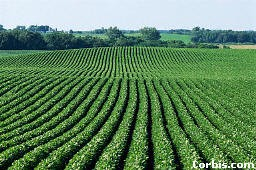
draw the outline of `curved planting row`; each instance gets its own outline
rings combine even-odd
[[[128,169],[193,169],[193,162],[202,163],[209,163],[213,160],[218,163],[232,163],[255,162],[256,155],[255,96],[256,82],[255,78],[256,51],[217,50],[201,49],[175,49],[152,47],[101,47],[96,48],[7,55],[0,58],[0,169]]]
[[[215,50],[193,49],[174,49],[151,47],[146,48],[144,47],[104,47],[96,48],[75,50],[57,51],[24,55],[18,55],[0,58],[0,67],[3,74],[8,74],[9,71],[14,72],[15,74],[33,71],[32,74],[50,74],[53,76],[74,76],[81,71],[87,76],[96,77],[126,77],[130,78],[134,77],[138,78],[147,77],[174,77],[178,76],[187,77],[198,77],[198,75],[205,77],[224,78],[228,76],[234,78],[244,78],[242,77],[251,78],[255,77],[255,68],[251,66],[250,62],[255,62],[254,58],[255,54],[250,52],[243,51],[242,56],[237,57],[239,52],[231,50],[228,54],[225,50],[219,51]]]

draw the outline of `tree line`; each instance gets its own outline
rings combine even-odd
[[[219,48],[215,45],[203,44],[186,44],[182,41],[178,41],[174,40],[170,41],[164,41],[160,40],[161,36],[160,31],[155,28],[151,27],[145,27],[139,30],[140,36],[126,36],[123,31],[120,30],[116,27],[111,27],[107,29],[102,28],[102,29],[95,30],[95,33],[100,34],[105,34],[108,38],[102,38],[89,35],[85,36],[75,36],[72,30],[68,32],[59,31],[55,30],[48,26],[31,26],[26,29],[24,26],[18,26],[12,30],[8,30],[4,29],[2,25],[0,25],[0,50],[55,50],[74,49],[83,48],[102,47],[125,46],[148,46],[163,47],[186,48]]]
[[[241,31],[223,30],[211,30],[198,27],[195,27],[192,31],[193,36],[191,40],[195,43],[254,43],[252,44],[256,43],[256,32],[254,31]]]

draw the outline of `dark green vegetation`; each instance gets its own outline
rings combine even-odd
[[[103,47],[133,46],[148,47],[161,47],[184,48],[219,48],[215,45],[201,44],[195,43],[197,44],[188,43],[191,36],[182,34],[178,36],[178,34],[173,34],[174,36],[164,33],[162,38],[160,32],[156,28],[152,28],[146,27],[141,29],[135,33],[134,32],[122,31],[115,27],[111,27],[107,29],[103,28],[93,32],[84,34],[79,31],[75,32],[71,30],[68,32],[63,32],[53,31],[53,29],[48,26],[31,26],[27,29],[23,26],[17,26],[17,28],[10,30],[0,29],[0,50],[53,50],[76,49],[82,48]]]
[[[44,25],[39,26],[35,25],[32,25],[27,28],[24,26],[18,26],[12,30],[7,30],[0,24],[0,50],[53,50],[76,49],[81,48],[104,47],[130,46],[151,47],[192,48],[218,48],[217,44],[256,44],[256,31],[243,31],[221,30],[213,30],[197,27],[196,27],[191,30],[182,29],[166,30],[158,30],[153,27],[145,27],[139,30],[120,30],[116,27],[111,27],[107,29],[104,28],[96,29],[92,31],[75,31],[71,30],[66,32],[51,28],[50,26]]]
[[[192,32],[193,36],[191,40],[196,43],[246,43],[255,44],[256,42],[256,32],[254,31],[241,31],[223,30],[211,30],[197,27],[192,30]]]
[[[230,162],[246,162],[255,161],[256,153],[255,141],[256,137],[256,97],[256,50],[238,50],[181,49],[133,47],[110,47],[48,52],[0,57],[0,169],[99,169],[165,169],[169,168],[178,169],[192,169],[192,161],[205,162],[217,161]]]

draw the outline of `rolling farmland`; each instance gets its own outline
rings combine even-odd
[[[0,169],[138,169],[192,169],[193,161],[208,163],[212,161],[229,163],[234,162],[255,162],[256,154],[256,66],[256,50],[175,49],[151,47],[110,47],[44,52],[28,52],[12,55],[8,52],[2,52],[0,59]]]

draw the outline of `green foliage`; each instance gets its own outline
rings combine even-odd
[[[15,36],[7,32],[0,32],[0,49],[3,50],[11,50],[15,49],[13,50],[17,49],[15,50],[19,49],[16,44],[18,44],[18,40],[15,37]]]
[[[0,50],[0,57],[9,56],[19,55],[26,54],[31,54],[44,52],[46,51],[40,50]]]
[[[107,29],[106,34],[111,41],[117,40],[118,39],[124,37],[123,32],[122,34],[122,30],[121,32],[117,27],[111,27]]]
[[[0,49],[5,50],[41,50],[46,48],[46,44],[41,34],[27,31],[23,31],[15,30],[10,32],[6,31],[0,32]]]
[[[60,33],[50,33],[52,34],[48,34],[45,36],[45,40],[47,44],[47,48],[52,50],[55,49],[59,50],[72,48],[71,44],[72,40],[73,42],[74,36],[70,34]]]
[[[144,47],[166,47],[167,46],[167,42],[162,41],[158,40],[153,40],[149,41],[143,41],[137,45]]]
[[[210,44],[202,43],[198,43],[192,44],[190,43],[186,45],[186,47],[191,48],[204,48],[213,49],[217,49],[220,47],[218,45]]]
[[[118,39],[117,39],[114,45],[115,46],[134,46],[140,44],[142,42],[144,42],[138,37],[122,37]]]
[[[154,28],[150,28],[146,27],[140,30],[140,33],[123,34],[123,32],[116,27],[111,27],[107,30],[103,28],[96,32],[105,32],[105,34],[82,34],[82,37],[79,32],[74,33],[74,31],[70,30],[69,33],[53,31],[54,32],[44,30],[51,29],[46,26],[32,26],[27,29],[24,28],[24,26],[18,26],[15,30],[1,31],[0,34],[0,50],[58,50],[73,49],[86,48],[99,47],[103,47],[130,46],[157,47],[189,48],[216,48],[217,46],[205,44],[185,44],[180,40],[184,40],[186,43],[190,41],[189,40],[190,35],[179,35],[178,37],[170,34],[164,33],[162,34]],[[41,29],[44,31],[37,31]],[[163,35],[162,39],[159,38]],[[42,34],[42,32],[46,32]]]
[[[141,29],[140,30],[141,35],[142,33],[142,38],[147,41],[156,41],[160,39],[161,37],[160,32],[155,28],[145,27]]]
[[[6,29],[4,29],[3,25],[0,24],[0,31],[4,31]]]
[[[256,43],[256,32],[254,31],[241,31],[223,30],[211,30],[198,27],[197,27],[192,30],[193,33],[192,42],[199,43],[254,43],[252,44]]]
[[[255,136],[256,126],[255,104],[256,100],[256,54],[255,50],[197,49],[154,47],[100,47],[71,50],[60,50],[47,52],[19,51],[0,51],[0,169],[142,169],[192,169],[193,161],[202,162],[211,162],[214,158],[215,162],[255,162],[256,154]],[[89,36],[76,39],[87,42],[83,45],[93,45],[94,38]],[[185,46],[181,41],[171,41],[164,45],[177,46]],[[121,37],[116,46],[123,46],[122,42],[128,40]],[[74,37],[65,35],[67,39],[72,41]],[[132,38],[129,41],[141,41]]]
[[[179,40],[171,40],[173,41],[168,41],[168,46],[174,48],[183,48],[187,47],[185,43],[183,41]]]
[[[27,30],[27,31],[36,32],[46,33],[48,31],[53,31],[53,30],[50,26],[46,25],[39,25],[41,26],[36,25],[32,25],[28,27]]]

